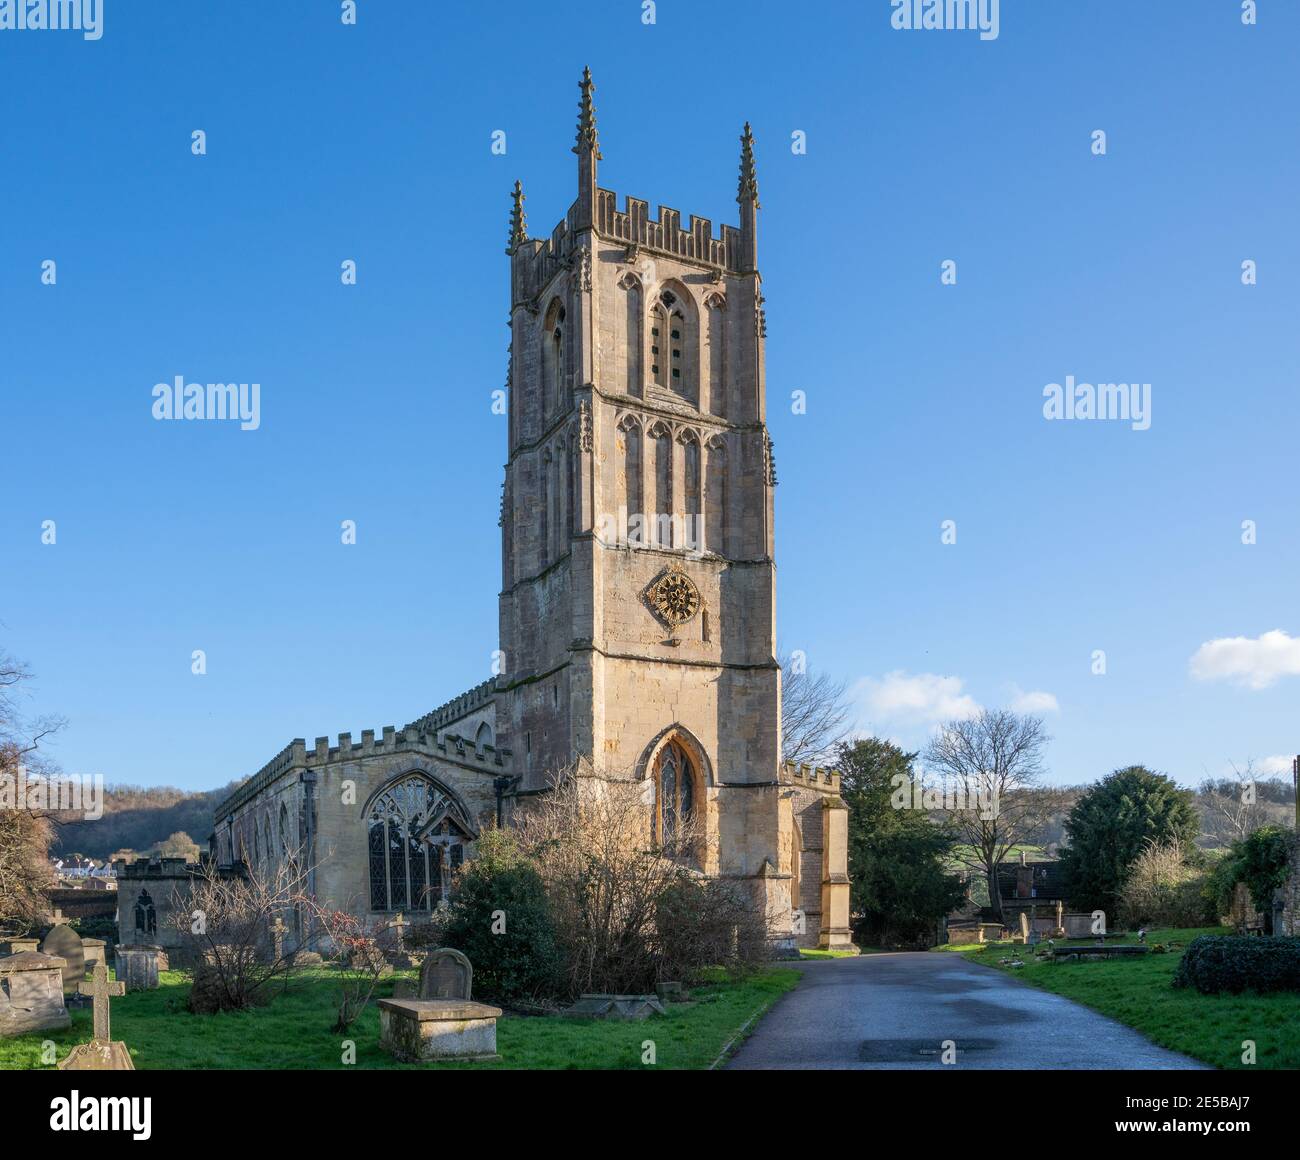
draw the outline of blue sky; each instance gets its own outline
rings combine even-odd
[[[576,82],[585,63],[595,74],[605,188],[734,224],[738,131],[748,118],[757,138],[771,430],[776,443],[780,643],[852,684],[860,726],[917,746],[942,715],[1013,703],[1046,708],[1052,780],[1077,783],[1139,761],[1186,781],[1300,749],[1300,507],[1298,358],[1300,7],[1261,0],[1258,27],[1241,25],[1237,0],[1002,2],[997,40],[963,31],[893,31],[887,0],[815,5],[664,0],[647,26],[638,0],[453,5],[360,0],[357,26],[343,27],[334,0],[288,5],[107,0],[102,40],[62,32],[0,31],[0,430],[5,450],[0,525],[0,643],[38,673],[27,708],[68,717],[53,755],[71,772],[205,789],[253,772],[290,738],[404,723],[487,677],[495,640],[504,420],[489,409],[506,371],[508,190],[522,177],[532,232],[547,233],[574,197]],[[151,388],[174,379],[260,382],[262,427],[153,421]],[[1041,391],[1065,379],[1151,383],[1152,424],[1046,421]],[[340,285],[342,260],[358,261],[358,285]],[[340,545],[341,520],[357,521],[357,545]],[[1258,285],[1241,285],[1243,260],[1258,262]],[[57,285],[41,285],[41,262],[57,261]],[[207,132],[207,156],[191,154],[192,130]],[[193,649],[207,652],[207,675],[191,675]],[[57,544],[41,544],[43,520],[57,521]],[[940,285],[940,263],[951,259],[958,284]],[[1093,130],[1107,132],[1106,156],[1092,155]]]

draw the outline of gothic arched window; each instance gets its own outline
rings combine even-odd
[[[654,768],[655,798],[653,825],[655,838],[663,847],[674,847],[683,829],[687,828],[692,820],[695,802],[696,776],[694,766],[684,748],[675,741],[671,741],[661,751],[656,759]]]
[[[458,810],[450,795],[425,775],[413,774],[388,787],[374,799],[367,814],[371,911],[427,910],[448,894],[451,871],[463,861],[467,830],[456,817]]]
[[[134,909],[134,927],[137,935],[146,936],[156,935],[157,927],[157,921],[155,904],[147,890],[142,890],[137,899]]]
[[[543,333],[542,367],[543,373],[543,410],[545,414],[555,414],[560,408],[564,363],[564,349],[565,309],[557,298],[552,303],[547,313]]]
[[[280,849],[285,861],[289,859],[291,850],[289,841],[288,814],[286,805],[281,803],[278,819]]]

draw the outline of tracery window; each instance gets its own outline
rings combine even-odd
[[[372,802],[368,815],[368,845],[371,910],[376,911],[427,910],[449,894],[451,873],[464,859],[464,845],[469,837],[450,795],[425,775],[414,774],[388,787]]]
[[[147,936],[156,935],[157,927],[157,921],[155,904],[147,890],[142,890],[137,899],[134,909],[134,927],[137,934]]]
[[[654,836],[663,847],[673,847],[693,818],[696,773],[693,765],[683,746],[672,740],[663,749],[655,761],[654,778],[655,783]]]

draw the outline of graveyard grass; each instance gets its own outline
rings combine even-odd
[[[133,993],[111,1001],[111,1038],[125,1042],[137,1069],[327,1069],[331,1068],[394,1069],[408,1068],[641,1069],[644,1040],[654,1041],[658,1069],[707,1069],[748,1023],[799,982],[799,972],[786,968],[766,969],[736,982],[721,978],[693,989],[689,1003],[669,1004],[666,1015],[635,1022],[504,1016],[497,1023],[498,1063],[401,1064],[380,1048],[378,1011],[374,1001],[344,1038],[331,1032],[337,1001],[337,982],[328,968],[306,971],[265,1007],[246,1012],[197,1016],[184,1009],[189,983],[179,972],[162,972],[159,990]],[[71,1028],[0,1040],[0,1070],[39,1068],[42,1040],[53,1040],[61,1061],[74,1045],[92,1038],[91,1010],[73,1010]],[[343,1040],[355,1042],[355,1064],[343,1063]],[[382,982],[375,1000],[392,995],[392,981]]]
[[[1020,955],[1025,966],[1013,969],[999,962],[1013,956],[1010,946],[994,944],[945,948],[968,953],[971,961],[1009,972],[1025,982],[1074,1000],[1133,1028],[1158,1045],[1183,1053],[1216,1067],[1228,1069],[1300,1069],[1300,993],[1202,995],[1191,989],[1174,990],[1171,984],[1182,950],[1148,954],[1139,958],[1065,962],[1035,961],[1031,952]],[[1149,930],[1147,944],[1178,942],[1185,946],[1199,934],[1231,934],[1226,928]],[[1242,1063],[1243,1044],[1245,1040],[1255,1041],[1257,1057],[1253,1066]],[[1137,943],[1135,934],[1106,940],[1122,943]],[[1066,940],[1087,945],[1094,940]]]

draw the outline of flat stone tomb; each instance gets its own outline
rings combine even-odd
[[[380,1044],[397,1058],[410,1061],[495,1060],[500,1058],[496,1050],[496,1020],[502,1013],[500,1009],[469,1000],[433,999],[384,999],[379,1001]]]
[[[502,1013],[500,1009],[471,1001],[472,967],[467,957],[452,948],[441,948],[430,953],[421,967],[418,998],[396,997],[379,1001],[381,1046],[398,1058],[410,1061],[491,1060],[499,1058],[496,1052],[496,1020]]]
[[[33,951],[26,951],[0,960],[0,1037],[14,1036],[34,1031],[60,1029],[70,1025],[71,1020],[64,1003],[62,977],[63,959]]]
[[[666,1013],[659,995],[647,995],[581,994],[578,1000],[563,1013],[569,1017],[633,1021],[647,1018],[652,1015]]]

